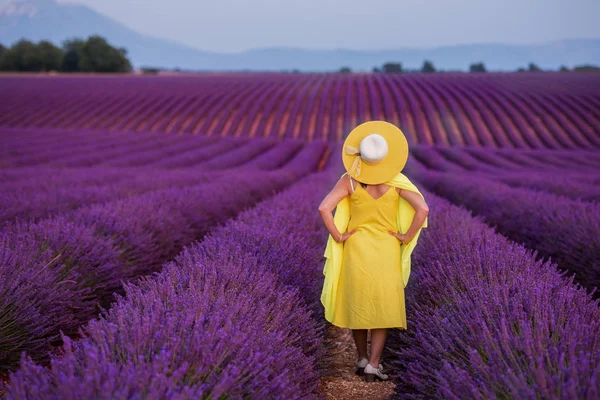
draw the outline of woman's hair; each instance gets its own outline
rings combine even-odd
[[[353,179],[357,182],[364,188],[365,188],[369,185],[365,183],[359,181],[354,178],[350,178]]]

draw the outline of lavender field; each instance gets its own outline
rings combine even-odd
[[[545,149],[596,149],[600,147],[598,134],[600,81],[598,74],[549,72],[542,74],[515,74],[497,73],[475,74],[449,73],[427,75],[417,74],[337,74],[333,73],[307,74],[214,74],[173,76],[103,77],[46,77],[39,79],[13,77],[1,80],[3,94],[0,100],[0,126],[18,128],[42,127],[60,129],[179,133],[213,136],[292,138],[296,139],[334,141],[342,140],[354,126],[368,120],[383,119],[402,127],[410,143],[431,145]]]
[[[430,209],[430,221],[413,255],[413,274],[406,290],[408,331],[390,331],[383,357],[394,382],[392,399],[598,399],[600,393],[600,75],[592,73],[430,74],[277,74],[273,73],[164,76],[0,76],[0,378],[0,395],[9,399],[280,399],[339,398],[344,377],[340,375],[336,332],[324,318],[320,298],[327,233],[316,209],[342,172],[341,142],[357,123],[382,118],[398,125],[407,136],[411,152],[404,173],[421,188]]]

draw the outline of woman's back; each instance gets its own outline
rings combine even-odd
[[[354,186],[354,190],[350,196],[350,217],[348,231],[357,230],[344,243],[342,267],[340,274],[336,304],[333,319],[335,325],[352,329],[393,328],[406,329],[406,318],[404,300],[404,287],[400,262],[401,248],[399,240],[388,231],[397,231],[396,218],[400,197],[397,191],[391,186],[375,199],[361,184]]]
[[[394,187],[390,186],[381,194],[376,198],[370,193],[361,184],[357,184],[350,196],[350,219],[348,229],[350,231],[354,229],[364,229],[372,231],[384,232],[387,236],[387,231],[396,231],[396,215],[398,208],[399,196]]]

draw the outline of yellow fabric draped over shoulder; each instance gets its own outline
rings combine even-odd
[[[331,322],[335,307],[335,303],[339,277],[341,269],[344,243],[338,243],[329,235],[324,255],[326,259],[325,265],[323,271],[325,277],[321,297],[321,302],[325,308],[325,315],[327,320]],[[401,262],[404,287],[406,287],[410,273],[410,257],[416,245],[422,229],[427,227],[427,217],[422,226],[417,232],[411,241],[401,247]],[[412,223],[415,212],[414,208],[404,198],[400,197],[396,221],[399,232],[406,233]],[[349,223],[350,213],[350,201],[349,196],[345,196],[338,204],[334,213],[334,224],[341,233],[346,232]],[[415,192],[424,197],[415,185],[402,173],[398,173],[395,177],[383,184]],[[342,177],[348,174],[345,172]]]

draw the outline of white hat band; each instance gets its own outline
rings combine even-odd
[[[373,133],[363,138],[360,143],[359,148],[347,145],[345,148],[345,153],[349,155],[356,155],[353,163],[348,172],[351,176],[356,171],[355,175],[357,178],[360,174],[362,161],[369,165],[375,165],[384,160],[388,153],[388,146],[384,137],[376,133]]]

